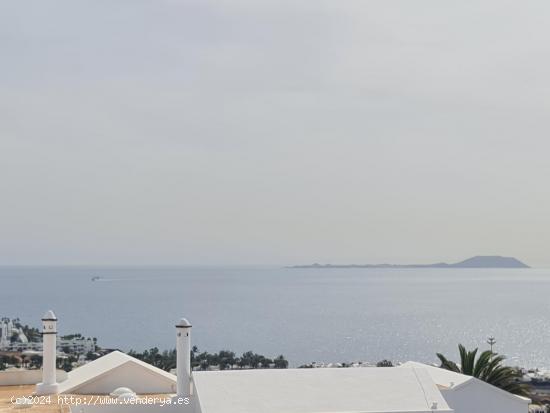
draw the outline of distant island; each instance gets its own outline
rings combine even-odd
[[[295,265],[288,268],[376,268],[530,268],[529,266],[515,258],[511,257],[495,256],[475,256],[460,262],[451,264],[445,263],[423,264],[407,264],[403,265],[397,264],[346,264],[342,265],[324,264],[319,264],[317,263],[305,265]]]

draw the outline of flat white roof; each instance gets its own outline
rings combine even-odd
[[[202,413],[341,413],[345,412],[380,413],[432,412],[436,404],[438,412],[452,412],[436,385],[424,369],[408,368],[318,368],[314,369],[282,369],[203,372],[194,371],[193,375]]]

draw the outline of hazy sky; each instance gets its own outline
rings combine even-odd
[[[550,3],[546,1],[319,1],[158,1],[3,1],[0,6],[0,264],[262,264],[456,261],[477,254],[513,255],[535,266],[550,266]]]

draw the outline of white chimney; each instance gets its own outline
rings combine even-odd
[[[58,384],[56,381],[56,349],[57,319],[53,311],[48,310],[42,319],[43,358],[42,363],[42,382],[37,384],[36,391],[37,394],[54,394],[58,393]]]
[[[191,361],[190,357],[191,349],[191,340],[190,335],[192,325],[183,317],[176,325],[177,339],[176,343],[177,359],[177,364],[176,369],[177,373],[177,397],[187,397],[191,396]]]

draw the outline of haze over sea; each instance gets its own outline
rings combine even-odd
[[[436,362],[435,352],[442,352],[455,357],[457,343],[484,348],[487,336],[494,335],[497,340],[496,351],[507,355],[510,364],[532,367],[550,367],[550,316],[550,269],[333,269],[137,267],[0,267],[0,316],[21,317],[21,322],[38,327],[41,314],[52,308],[58,316],[60,334],[77,333],[97,338],[102,347],[141,350],[155,346],[165,350],[175,346],[174,324],[183,315],[193,323],[192,341],[203,351],[233,350],[239,353],[250,350],[269,356],[284,354],[293,366],[313,361],[328,362],[394,360]],[[102,280],[91,282],[92,276],[99,276]]]

